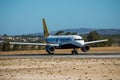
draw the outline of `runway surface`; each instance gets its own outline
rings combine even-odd
[[[69,54],[55,54],[51,55],[47,54],[8,54],[10,55],[5,54],[1,54],[0,57],[1,58],[120,58],[120,52],[102,52],[100,53],[82,53],[77,55]]]

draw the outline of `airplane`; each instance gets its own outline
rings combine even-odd
[[[18,42],[10,42],[8,43],[13,44],[28,45],[34,45],[45,46],[45,49],[48,54],[54,54],[55,49],[74,49],[70,52],[73,54],[79,54],[77,50],[78,48],[82,48],[80,49],[84,52],[86,52],[90,49],[89,44],[102,42],[109,41],[107,39],[101,40],[92,41],[86,42],[84,40],[81,36],[77,35],[64,35],[54,36],[50,35],[49,30],[48,32],[48,27],[47,27],[45,19],[43,18],[42,20],[43,26],[44,38],[45,36],[46,43],[32,43]]]

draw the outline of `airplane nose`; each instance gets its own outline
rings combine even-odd
[[[84,45],[84,41],[77,41],[76,44],[80,47]]]
[[[79,42],[82,47],[84,45],[84,41],[81,41]]]

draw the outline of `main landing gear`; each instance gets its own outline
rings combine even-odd
[[[73,54],[79,54],[76,48],[72,48],[74,49],[70,52]]]

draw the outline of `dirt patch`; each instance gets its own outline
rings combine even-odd
[[[76,59],[70,58],[72,59],[66,59],[62,58],[56,59],[48,58],[50,59],[7,59],[0,59],[0,80],[120,80],[120,59]]]

